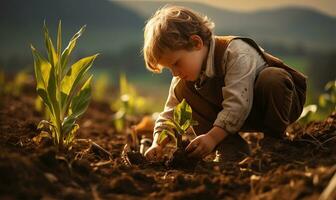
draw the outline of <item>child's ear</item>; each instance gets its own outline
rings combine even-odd
[[[191,44],[192,42],[193,49],[198,50],[200,50],[203,46],[203,41],[201,37],[197,35],[191,35],[190,38]]]

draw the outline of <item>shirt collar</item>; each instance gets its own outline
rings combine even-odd
[[[205,68],[204,72],[206,76],[210,77],[214,76],[214,65],[213,67],[214,62],[214,58],[215,42],[215,38],[216,37],[212,36],[210,41],[209,50],[207,58],[206,68]]]
[[[210,40],[208,55],[207,56],[205,66],[202,66],[202,68],[198,79],[196,80],[195,85],[196,88],[199,88],[202,84],[207,78],[208,77],[213,77],[214,75],[214,65],[213,67],[214,62],[214,58],[215,42],[215,38],[213,35]]]

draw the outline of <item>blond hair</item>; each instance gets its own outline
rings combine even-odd
[[[176,6],[166,5],[160,9],[148,20],[144,29],[144,42],[143,53],[147,69],[155,73],[161,73],[163,67],[158,65],[158,62],[163,53],[167,50],[171,50],[171,51],[184,49],[191,50],[195,44],[190,39],[190,35],[198,35],[202,39],[204,44],[209,44],[212,36],[212,29],[214,28],[214,24],[207,16],[203,16],[191,10],[181,6]]]

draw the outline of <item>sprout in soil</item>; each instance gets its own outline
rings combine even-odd
[[[117,111],[113,116],[112,121],[113,119],[113,124],[117,132],[123,132],[128,126],[128,122],[132,121],[133,120],[135,115],[142,114],[146,112],[145,108],[147,108],[147,99],[146,99],[138,94],[136,87],[128,81],[126,76],[124,72],[120,74],[119,83],[119,98],[115,101],[111,103],[111,109],[113,110],[117,110]]]
[[[187,130],[194,125],[198,125],[198,122],[193,120],[192,117],[192,110],[190,106],[186,101],[184,98],[174,109],[173,119],[169,119],[163,123],[170,129],[166,129],[161,132],[159,136],[158,143],[161,143],[164,139],[168,137],[173,141],[174,141],[177,148],[181,148],[182,146],[182,136],[186,134]]]
[[[165,163],[168,167],[184,169],[193,169],[201,159],[193,158],[188,156],[188,152],[185,151],[185,149],[189,143],[189,141],[182,141],[182,136],[186,134],[187,130],[194,125],[197,125],[198,123],[192,119],[192,109],[187,103],[185,99],[183,99],[182,102],[177,105],[174,109],[173,119],[168,120],[163,123],[169,128],[162,131],[159,135],[158,143],[160,144],[165,138],[169,137],[173,141],[174,141],[177,148],[172,157]],[[193,132],[195,136],[197,135]]]
[[[37,93],[41,98],[47,109],[49,120],[44,120],[39,123],[38,128],[46,128],[51,135],[54,143],[59,149],[62,149],[70,146],[75,137],[75,134],[79,127],[76,121],[86,110],[89,104],[91,95],[91,85],[92,75],[88,72],[92,65],[98,54],[83,58],[71,65],[69,65],[69,58],[76,45],[77,40],[82,34],[85,29],[84,25],[71,39],[68,45],[62,53],[61,48],[62,41],[61,32],[61,20],[58,25],[57,42],[57,48],[55,49],[45,23],[43,28],[44,32],[44,37],[48,58],[48,59],[45,58],[31,45],[34,62],[35,75],[37,84]]]

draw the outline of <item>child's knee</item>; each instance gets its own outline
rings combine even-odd
[[[293,90],[294,88],[294,83],[293,83],[291,75],[285,70],[281,68],[275,67],[267,67],[259,73],[259,74],[256,81],[256,85],[257,87],[261,87],[265,92],[270,91],[274,92],[279,94],[279,92],[285,89],[288,90]]]

